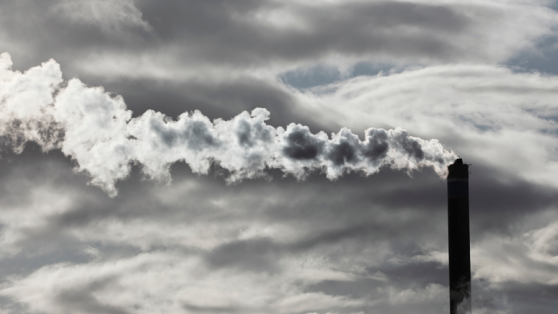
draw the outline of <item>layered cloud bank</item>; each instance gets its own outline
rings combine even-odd
[[[0,0],[0,52],[9,51],[15,62],[3,54],[0,81],[0,314],[57,313],[272,313],[279,314],[448,313],[447,206],[445,183],[430,171],[416,171],[412,181],[403,174],[433,157],[427,143],[395,129],[400,125],[422,139],[435,138],[471,163],[470,214],[474,314],[555,313],[558,306],[558,113],[557,40],[558,12],[552,0],[373,0],[290,0],[184,1],[168,0]],[[248,180],[225,186],[221,174],[230,182],[279,172],[271,167],[286,170],[287,179],[267,181]],[[171,168],[173,185],[155,184],[128,170],[134,164],[146,177],[169,180],[169,164],[180,161]],[[302,183],[294,183],[312,171],[323,171],[332,178],[352,170],[332,184],[324,175],[311,175]],[[362,175],[382,168],[382,172],[369,178]],[[91,179],[109,193],[87,183]],[[196,176],[206,170],[215,175]]]
[[[23,63],[28,67],[43,61],[41,53],[54,57],[66,67],[66,73],[104,77],[147,77],[174,80],[178,78],[199,78],[199,73],[216,78],[258,69],[275,73],[321,63],[332,63],[347,66],[365,60],[399,64],[482,63],[504,62],[519,52],[533,49],[534,43],[542,37],[552,35],[552,28],[558,24],[558,19],[547,0],[497,0],[469,1],[445,0],[369,1],[243,0],[232,3],[219,1],[171,1],[94,0],[85,2],[75,0],[49,1],[23,0],[16,3],[6,2],[0,15],[1,51],[17,52]]]
[[[121,96],[112,97],[100,87],[88,87],[76,78],[64,83],[59,66],[53,59],[23,73],[12,71],[10,55],[5,53],[0,56],[1,81],[0,135],[7,146],[17,152],[22,150],[27,141],[38,142],[44,150],[59,148],[78,163],[77,170],[92,175],[92,183],[115,195],[115,182],[127,178],[132,164],[139,164],[146,175],[153,179],[170,180],[169,166],[176,162],[185,161],[196,174],[208,174],[213,163],[228,172],[226,179],[230,182],[266,176],[265,168],[277,168],[302,180],[310,171],[321,170],[331,179],[335,179],[347,172],[359,171],[367,175],[375,173],[383,166],[410,171],[423,167],[431,167],[442,177],[446,172],[446,165],[455,159],[456,155],[442,146],[436,139],[426,140],[411,136],[401,128],[388,130],[372,128],[366,129],[364,141],[345,127],[328,137],[325,132],[312,133],[308,127],[298,124],[290,124],[285,128],[267,125],[265,121],[269,119],[269,111],[261,108],[254,109],[251,113],[243,112],[230,120],[217,119],[212,121],[200,112],[183,113],[175,120],[161,113],[149,110],[137,118],[132,118],[132,112],[127,109]]]

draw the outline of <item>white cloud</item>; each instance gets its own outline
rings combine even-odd
[[[391,304],[425,304],[437,302],[441,302],[445,301],[448,295],[447,287],[437,284],[431,284],[423,289],[410,289],[400,290],[392,288],[391,287],[387,289],[388,296],[388,302]]]
[[[297,93],[300,110],[324,125],[346,126],[360,131],[368,125],[377,125],[388,128],[397,125],[403,125],[411,132],[422,137],[436,136],[443,143],[470,162],[485,164],[500,170],[507,175],[514,176],[539,184],[557,187],[558,160],[555,155],[558,150],[558,123],[555,118],[558,114],[555,98],[558,93],[558,81],[556,77],[533,73],[516,73],[504,67],[484,65],[447,65],[410,70],[395,74],[359,77],[306,91]],[[512,174],[508,169],[515,169]]]
[[[538,228],[526,231],[522,234],[516,234],[509,236],[488,236],[478,243],[473,244],[471,253],[475,278],[485,279],[492,286],[498,289],[506,288],[506,284],[518,283],[527,285],[534,284],[553,286],[558,284],[558,250],[556,250],[558,241],[558,223],[555,221]]]
[[[293,276],[296,269],[281,274],[233,273],[226,270],[207,270],[197,257],[167,252],[146,253],[116,261],[99,261],[86,264],[56,264],[44,267],[23,278],[14,278],[9,286],[0,292],[4,296],[9,296],[20,302],[28,305],[30,310],[51,313],[70,311],[74,313],[86,313],[96,308],[125,309],[134,313],[150,313],[161,311],[168,313],[183,313],[184,308],[192,307],[213,309],[218,308],[227,308],[231,311],[289,313],[311,310],[353,307],[363,305],[366,301],[317,293],[304,293],[300,290],[298,278]],[[71,303],[72,298],[80,302]]]

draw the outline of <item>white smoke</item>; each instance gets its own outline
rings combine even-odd
[[[446,165],[454,161],[457,155],[442,146],[437,139],[427,140],[411,136],[402,128],[388,130],[372,128],[366,130],[364,141],[345,127],[330,136],[323,132],[312,134],[308,127],[298,124],[289,124],[286,128],[269,126],[264,122],[269,119],[269,111],[258,107],[250,113],[244,111],[229,121],[218,119],[211,121],[199,111],[182,113],[176,121],[161,113],[150,110],[134,119],[120,96],[112,97],[100,87],[88,87],[78,79],[63,81],[60,67],[53,59],[23,73],[11,70],[12,62],[9,54],[3,52],[0,56],[0,140],[4,146],[18,153],[22,151],[26,142],[35,141],[45,150],[59,149],[77,162],[76,171],[88,173],[92,178],[92,182],[112,195],[116,195],[115,183],[129,176],[132,163],[140,165],[145,175],[155,180],[170,180],[169,168],[174,162],[185,161],[196,174],[207,174],[212,164],[216,164],[229,172],[226,181],[231,182],[266,176],[266,168],[275,168],[302,179],[314,170],[323,171],[329,179],[335,179],[347,172],[359,172],[369,175],[376,173],[382,166],[409,171],[424,167],[431,167],[442,177],[446,175]]]

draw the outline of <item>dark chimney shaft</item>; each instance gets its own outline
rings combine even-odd
[[[471,313],[471,283],[470,250],[469,217],[469,191],[468,180],[469,174],[468,165],[463,163],[462,158],[456,160],[453,164],[448,166],[449,174],[447,178],[448,190],[448,218],[449,252],[450,292],[450,314],[464,314]]]

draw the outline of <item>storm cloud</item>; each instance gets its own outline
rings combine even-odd
[[[448,312],[447,210],[445,165],[458,155],[470,166],[470,214],[473,313],[478,314],[555,313],[558,306],[557,254],[558,224],[558,140],[557,13],[554,1],[494,0],[323,1],[305,0],[176,1],[112,0],[0,0],[0,53],[0,150],[0,314],[53,313],[142,313],[423,314]]]

